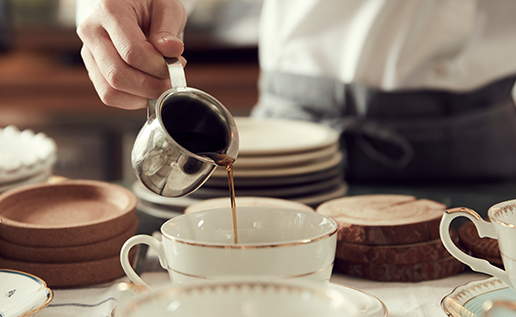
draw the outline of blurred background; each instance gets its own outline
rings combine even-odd
[[[146,110],[130,111],[103,106],[90,81],[80,56],[81,43],[75,32],[75,0],[0,0],[0,128],[13,124],[21,130],[30,129],[36,132],[43,132],[56,141],[58,148],[58,159],[54,169],[54,175],[74,178],[129,182],[135,179],[130,166],[130,153],[134,139],[146,119]],[[188,86],[204,90],[218,99],[236,116],[247,116],[257,100],[258,61],[257,52],[258,19],[262,0],[202,0],[191,15],[185,33],[185,56],[189,63],[185,70]]]

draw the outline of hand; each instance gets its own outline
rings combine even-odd
[[[127,109],[137,109],[146,107],[148,98],[157,99],[161,93],[170,88],[170,81],[164,57],[179,57],[185,65],[185,59],[180,57],[183,51],[183,42],[179,39],[186,23],[186,12],[179,0],[99,0],[92,14],[78,26],[77,33],[83,43],[81,54],[90,78],[101,100],[107,105]]]

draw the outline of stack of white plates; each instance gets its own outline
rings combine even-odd
[[[347,190],[347,185],[344,181],[342,171],[342,155],[339,149],[339,133],[324,125],[309,122],[274,119],[255,119],[237,116],[236,121],[240,139],[239,155],[234,164],[234,174],[235,192],[237,197],[268,197],[294,201],[315,207],[328,200],[344,196]],[[221,197],[229,197],[229,189],[226,169],[220,166],[203,186],[187,197],[177,198],[166,198],[152,193],[136,181],[132,189],[140,199],[139,209],[152,215],[167,219],[172,215],[181,213],[190,205],[203,200]]]
[[[234,179],[236,196],[272,197],[291,200],[314,206],[330,199],[343,196],[347,188],[342,176],[342,154],[339,149],[339,135],[335,130],[323,125],[309,122],[277,119],[255,119],[237,116],[236,121],[240,137],[240,147],[238,157],[234,164]],[[229,195],[227,175],[225,168],[220,167],[203,186],[191,195],[192,198],[202,199],[220,197],[225,197]]]
[[[16,187],[29,184],[44,182],[52,175],[52,166],[56,162],[57,154],[57,148],[54,140],[41,133],[36,134],[30,130],[21,131],[13,126],[8,126],[0,130],[0,193]]]

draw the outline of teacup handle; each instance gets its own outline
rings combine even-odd
[[[487,237],[497,239],[498,237],[497,233],[493,225],[489,222],[485,221],[472,209],[461,207],[445,210],[445,211],[441,220],[440,227],[440,234],[443,244],[450,254],[463,263],[469,266],[475,271],[488,274],[498,278],[513,288],[512,283],[506,271],[490,264],[487,260],[470,256],[459,249],[452,240],[449,233],[449,229],[452,221],[458,217],[465,217],[472,221],[476,227],[478,233],[481,238]]]
[[[139,244],[146,244],[152,248],[158,255],[161,266],[166,269],[168,267],[166,258],[163,246],[161,242],[155,238],[151,236],[147,235],[137,235],[130,238],[126,241],[122,247],[120,255],[120,259],[122,267],[124,271],[130,280],[137,285],[141,286],[149,290],[153,290],[153,288],[143,281],[139,275],[135,272],[129,260],[129,252],[131,248]]]
[[[180,60],[177,58],[165,58],[165,62],[166,62],[170,78],[171,85],[172,89],[176,90],[187,87],[186,78],[183,67]],[[157,99],[148,99],[147,116],[148,119],[155,111],[155,108],[157,103]]]

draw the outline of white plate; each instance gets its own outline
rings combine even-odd
[[[364,309],[363,314],[358,315],[360,316],[367,317],[385,317],[389,314],[387,308],[383,302],[376,297],[365,292],[355,288],[334,283],[329,283],[330,288],[339,292],[349,299],[353,302],[365,308]]]
[[[48,169],[43,171],[28,178],[16,181],[3,184],[0,184],[0,193],[17,187],[27,185],[41,183],[46,181],[49,180],[52,175],[52,169]]]
[[[39,311],[48,305],[53,298],[53,294],[52,290],[48,288],[46,283],[36,276],[23,272],[12,270],[0,269],[0,316],[5,317],[29,316]]]
[[[233,173],[235,178],[240,177],[253,177],[257,178],[264,177],[273,177],[289,176],[312,173],[334,167],[341,164],[343,156],[340,152],[336,152],[331,156],[322,160],[312,162],[306,165],[289,167],[269,168],[247,169],[240,169],[234,168]],[[218,167],[211,176],[214,177],[227,177],[227,170],[223,167]]]
[[[283,199],[263,197],[246,197],[240,196],[236,197],[236,206],[260,206],[275,207],[288,208],[299,209],[303,210],[314,211],[314,209],[306,205],[301,203]],[[230,201],[229,197],[222,197],[218,198],[208,199],[191,205],[185,209],[184,213],[189,213],[204,210],[219,208],[230,207]]]
[[[56,154],[57,148],[54,140],[41,133],[36,134],[30,130],[19,131],[15,126],[9,126],[0,130],[0,184],[4,184],[24,179],[40,173],[50,168],[55,162],[57,157]]]
[[[319,284],[297,282],[252,280],[242,280],[214,281],[165,287],[149,293],[132,297],[121,304],[112,311],[112,317],[122,316],[132,317],[154,315],[159,315],[200,316],[209,312],[213,316],[239,316],[243,315],[256,316],[312,316],[379,317],[387,317],[387,307],[377,298],[360,290],[342,285],[330,283],[326,286]]]
[[[248,189],[253,188],[259,188],[275,186],[283,186],[314,182],[338,176],[342,177],[342,170],[340,166],[336,166],[329,169],[312,173],[298,175],[273,177],[262,177],[258,178],[246,177],[238,177],[234,179],[235,183],[235,188],[247,187]],[[214,188],[228,188],[227,174],[222,177],[211,176],[203,186]]]
[[[320,192],[336,186],[343,183],[343,178],[339,175],[336,177],[326,179],[316,182],[286,186],[254,188],[247,189],[243,188],[235,188],[236,195],[247,196],[274,197],[279,198],[286,198],[294,196],[300,196],[316,192]],[[191,194],[192,197],[199,198],[211,198],[229,196],[229,189],[227,185],[226,188],[211,188],[205,185]]]
[[[506,284],[497,278],[493,277],[485,280],[477,281],[473,281],[461,286],[456,287],[452,292],[442,299],[441,306],[447,315],[453,317],[484,317],[484,312],[482,305],[488,300],[493,302],[499,300],[507,301],[516,303],[516,292],[512,291]],[[503,315],[506,316],[514,316],[513,314]]]
[[[248,156],[238,157],[234,163],[234,168],[237,169],[267,167],[290,166],[303,164],[326,157],[329,157],[339,150],[338,144],[332,144],[330,146],[312,151],[282,155],[258,156]]]
[[[316,150],[338,142],[339,136],[337,131],[324,125],[310,122],[278,119],[257,119],[245,117],[236,117],[235,119],[239,134],[240,141],[239,152],[239,156],[268,155],[277,155]]]
[[[321,193],[317,193],[311,196],[305,196],[289,198],[292,200],[311,206],[316,206],[331,199],[342,197],[347,193],[348,187],[347,183],[343,183],[330,191]]]
[[[139,181],[135,181],[132,186],[132,191],[139,199],[156,204],[185,208],[189,206],[194,203],[198,202],[199,200],[187,196],[178,198],[168,197],[161,196],[152,192],[143,186]]]
[[[136,208],[142,212],[154,217],[164,219],[170,219],[177,216],[184,214],[184,207],[173,207],[164,205],[156,204],[140,200]]]

